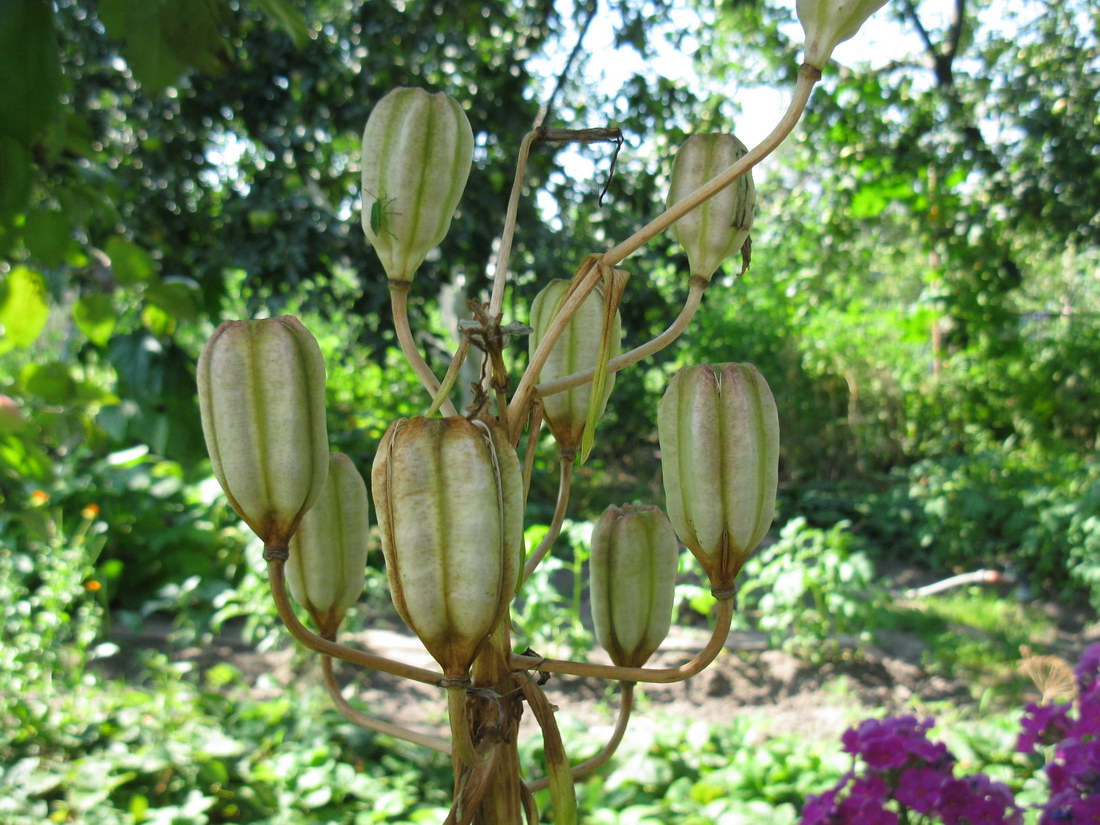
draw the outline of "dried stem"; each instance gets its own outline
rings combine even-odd
[[[539,129],[534,129],[525,135],[520,146],[514,179],[507,207],[505,220],[494,270],[493,285],[490,301],[489,314],[494,315],[500,311],[510,262],[511,250],[515,232],[519,201],[522,191],[531,146],[539,135]]]
[[[511,665],[515,671],[530,670],[612,680],[654,683],[671,683],[685,680],[705,669],[723,649],[730,628],[734,607],[732,596],[717,601],[716,625],[705,648],[689,662],[674,668],[647,668],[627,667],[561,660],[514,654],[510,658]]]
[[[620,706],[615,728],[610,739],[597,754],[573,767],[571,771],[573,782],[582,779],[606,764],[616,751],[622,740],[628,725],[633,706],[634,690],[634,682],[621,682]],[[544,777],[525,784],[532,793],[549,787],[549,777]]]
[[[535,550],[526,561],[521,582],[521,586],[531,575],[537,566],[550,550],[560,534],[568,504],[573,470],[574,451],[559,451],[559,487],[557,500],[554,513],[548,531]]]
[[[446,688],[448,704],[448,712],[451,729],[454,755],[468,768],[473,768],[482,763],[488,754],[486,750],[479,753],[473,741],[469,726],[469,722],[466,707],[468,685],[448,685]]]
[[[419,351],[412,334],[408,317],[407,300],[410,283],[390,280],[389,289],[394,326],[402,352],[425,388],[433,399],[440,393],[441,384]],[[444,397],[442,408],[445,416],[456,416],[457,412],[452,402]]]
[[[469,339],[463,336],[442,383],[440,389],[436,392],[431,405],[423,416],[427,418],[432,417],[445,403],[449,403],[447,399],[455,384],[461,372],[461,368],[469,351],[470,345]]]
[[[441,673],[417,667],[335,643],[309,630],[300,622],[295,614],[287,592],[284,567],[286,559],[272,558],[268,560],[268,572],[271,591],[280,618],[292,636],[305,646],[318,652],[361,666],[432,685],[439,685],[443,677]]]
[[[700,305],[703,294],[710,283],[696,276],[692,277],[687,298],[679,315],[665,331],[648,342],[610,360],[607,368],[609,373],[616,372],[636,363],[665,348],[680,336],[693,318]],[[535,391],[539,397],[546,397],[579,386],[592,380],[595,368],[574,373],[537,385]]]
[[[450,742],[438,737],[418,732],[362,713],[354,709],[344,698],[336,681],[331,657],[324,654],[321,658],[324,684],[334,705],[347,719],[360,726],[376,732],[410,742],[450,756],[452,751]]]

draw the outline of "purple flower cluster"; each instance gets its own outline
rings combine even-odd
[[[1050,790],[1050,799],[1041,807],[1039,825],[1095,825],[1100,822],[1100,643],[1086,649],[1075,673],[1078,694],[1074,716],[1074,704],[1028,705],[1022,723],[1022,730],[1017,742],[1017,751],[1027,754],[1035,754],[1039,745],[1053,746],[1053,753],[1045,768]]]
[[[845,774],[829,792],[807,798],[800,825],[901,825],[914,822],[937,822],[943,825],[1021,825],[1024,815],[1007,787],[983,774],[954,777],[955,759],[944,745],[926,738],[933,721],[906,716],[879,720],[867,719],[843,735],[844,750],[856,757],[857,767]],[[1100,643],[1086,650],[1075,672],[1078,694],[1076,704],[1028,705],[1022,720],[1017,751],[1033,755],[1041,745],[1054,751],[1045,768],[1051,798],[1040,809],[1039,825],[1100,825]]]
[[[866,770],[859,775],[849,771],[830,792],[809,798],[802,814],[802,825],[897,825],[909,821],[908,812],[937,818],[945,825],[1017,825],[1022,822],[1022,813],[1016,805],[1009,789],[981,774],[963,778],[954,777],[955,758],[943,744],[930,741],[926,733],[934,723],[905,716],[880,720],[869,719],[843,734],[844,749],[862,761]]]

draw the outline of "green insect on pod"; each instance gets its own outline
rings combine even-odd
[[[391,281],[408,283],[429,252],[445,238],[468,179],[472,163],[473,133],[465,113],[454,99],[442,93],[432,94],[417,88],[396,88],[381,99],[371,112],[362,139],[362,227]]]
[[[805,51],[803,60],[807,64],[823,71],[835,46],[853,36],[872,14],[885,4],[887,0],[797,0],[796,11],[805,33]]]
[[[285,568],[287,581],[291,594],[311,615],[321,635],[331,638],[338,628],[348,608],[355,604],[364,588],[369,524],[369,501],[365,482],[349,457],[336,451],[330,455],[328,477],[320,495],[313,507],[306,513],[290,542],[290,554]]]
[[[213,470],[232,507],[268,546],[286,548],[300,521],[318,497],[325,482],[329,467],[325,405],[325,367],[318,343],[296,317],[284,317],[252,321],[229,321],[219,326],[202,351],[196,368],[202,427]]]
[[[658,507],[627,505],[623,507],[611,506],[600,517],[593,531],[590,562],[592,613],[596,638],[617,666],[641,667],[661,644],[669,631],[673,609],[679,545],[669,520]]]
[[[523,489],[519,461],[504,431],[494,421],[453,417],[401,419],[390,426],[378,449],[372,471],[372,486],[393,603],[401,617],[440,665],[447,679],[463,680],[484,641],[501,620],[518,587],[523,553]]]
[[[668,515],[679,539],[695,554],[716,592],[729,592],[743,564],[768,531],[773,517],[778,474],[779,429],[776,405],[765,379],[752,364],[729,363],[683,368],[671,381],[658,407],[658,430]]]
[[[599,284],[582,303],[555,344],[540,374],[539,381],[549,381],[577,372],[594,368],[599,358],[604,312],[604,289]],[[542,398],[546,422],[561,450],[568,452],[576,449],[583,436],[590,405],[592,383],[586,384]],[[529,339],[530,353],[534,352],[553,319],[562,299],[569,287],[570,281],[557,279],[552,281],[537,295],[532,304],[530,322],[533,332]],[[621,352],[621,328],[620,315],[616,310],[612,326],[610,358],[615,358]],[[601,415],[614,386],[614,373],[607,375],[599,405]]]
[[[755,215],[756,193],[750,171],[675,222],[670,230],[687,253],[691,275],[708,281],[728,257],[742,250],[749,236]],[[671,205],[687,196],[733,164],[747,152],[747,147],[732,134],[709,133],[692,135],[680,148],[674,160],[667,203]]]

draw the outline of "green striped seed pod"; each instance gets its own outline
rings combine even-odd
[[[884,5],[887,0],[797,0],[796,7],[797,15],[805,31],[805,51],[803,62],[823,71],[835,46],[855,35],[864,22],[876,11]]]
[[[313,505],[325,482],[329,466],[324,392],[325,367],[317,342],[297,318],[290,316],[253,321],[229,321],[219,326],[202,351],[196,370],[202,427],[213,470],[232,507],[266,545],[285,548],[305,512]]]
[[[400,616],[417,635],[450,679],[463,680],[484,641],[502,619],[520,581],[523,547],[523,491],[519,461],[506,435],[494,422],[454,417],[401,419],[390,426],[380,445],[372,469],[372,486],[393,602]]]
[[[332,637],[349,607],[355,604],[364,588],[369,524],[369,502],[365,482],[347,455],[336,452],[330,455],[327,480],[315,504],[304,516],[290,543],[290,554],[285,568],[287,581],[291,594],[297,602],[307,609],[323,636]]]
[[[362,137],[362,227],[391,281],[409,282],[429,252],[444,239],[462,195],[472,166],[473,133],[466,115],[455,100],[443,93],[431,94],[419,88],[395,88],[373,108]]]
[[[642,667],[669,632],[673,608],[679,546],[671,525],[662,511],[657,507],[627,505],[623,507],[610,506],[600,517],[593,531],[590,562],[592,613],[596,638],[617,666]]]
[[[587,297],[573,316],[551,351],[538,379],[542,382],[558,379],[572,373],[595,368],[599,357],[604,314],[604,288],[600,284]],[[546,421],[561,450],[574,451],[582,439],[589,410],[592,383],[586,384],[542,398]],[[568,290],[570,281],[557,279],[550,282],[536,297],[532,304],[530,322],[533,332],[529,338],[530,353],[534,353],[552,321],[562,298]],[[612,324],[610,358],[617,356],[621,350],[621,327],[620,316],[617,310]],[[614,373],[607,375],[599,406],[601,415],[614,386]]]
[[[714,591],[728,591],[747,558],[766,534],[773,518],[778,475],[779,427],[775,402],[765,379],[753,365],[732,363],[683,368],[670,382],[658,407],[658,427],[667,511],[679,539],[692,551],[709,577]]]
[[[742,250],[748,238],[755,216],[756,194],[751,172],[747,173],[675,222],[672,227],[673,235],[686,251],[691,275],[708,281],[728,257]],[[667,204],[671,206],[705,184],[748,152],[747,147],[731,134],[709,133],[692,135],[680,148],[674,161]]]

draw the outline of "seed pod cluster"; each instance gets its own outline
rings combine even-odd
[[[291,594],[297,602],[307,609],[323,637],[335,634],[348,608],[355,604],[364,588],[369,524],[369,501],[364,480],[348,456],[337,452],[330,455],[328,476],[317,502],[304,516],[290,543],[290,554],[285,568],[287,581]]]
[[[452,417],[402,419],[391,425],[378,448],[372,472],[372,486],[392,597],[397,611],[444,670],[447,679],[464,679],[486,636],[498,625],[515,593],[522,568],[523,536],[523,490],[519,462],[509,440],[495,422]]]
[[[715,591],[728,591],[746,560],[768,531],[773,517],[778,476],[779,428],[775,402],[765,379],[752,364],[731,363],[689,367],[680,371],[669,384],[658,408],[658,430],[668,515],[679,539],[693,552],[707,574]]]
[[[679,547],[671,525],[658,507],[626,505],[608,507],[598,521],[593,532],[590,563],[592,612],[596,638],[617,666],[641,667],[665,639],[671,624]]]
[[[300,521],[321,492],[329,467],[324,389],[325,367],[317,342],[296,317],[284,317],[252,321],[228,321],[219,326],[202,351],[196,370],[202,427],[213,470],[232,507],[266,544],[285,548]]]

